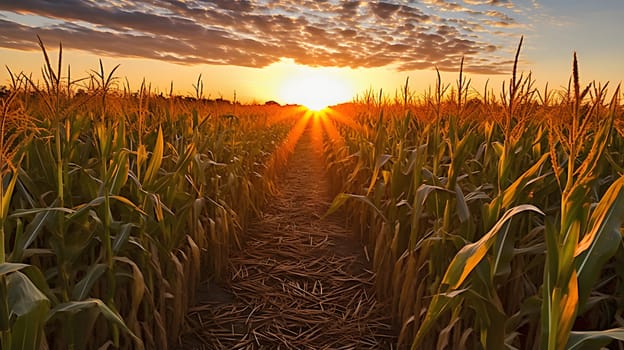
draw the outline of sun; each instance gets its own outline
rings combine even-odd
[[[337,76],[319,71],[304,71],[289,77],[282,83],[279,93],[280,99],[285,103],[299,104],[304,106],[313,111],[319,111],[329,106],[348,101],[352,98],[352,93],[348,83]]]

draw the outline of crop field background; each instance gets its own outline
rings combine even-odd
[[[571,58],[571,80],[566,90],[537,89],[531,75],[517,73],[515,64],[504,86],[475,91],[461,69],[454,84],[437,79],[426,94],[415,94],[407,81],[395,95],[370,90],[351,102],[316,111],[294,106],[243,104],[203,99],[201,76],[194,86],[195,97],[153,94],[147,82],[135,90],[116,75],[116,67],[97,66],[89,77],[74,78],[61,57],[51,62],[42,43],[44,78],[40,83],[21,73],[11,72],[11,86],[2,94],[0,108],[0,330],[3,349],[133,349],[176,348],[191,331],[188,314],[204,281],[227,281],[233,277],[229,258],[246,247],[247,231],[279,193],[284,173],[296,174],[297,143],[311,142],[320,154],[319,166],[332,196],[319,217],[338,214],[359,242],[355,247],[369,265],[375,298],[382,302],[395,342],[382,347],[397,349],[553,349],[622,348],[624,337],[624,250],[622,244],[624,212],[624,114],[619,86],[581,81],[576,54]],[[237,348],[262,348],[260,340],[249,340]],[[380,348],[382,343],[363,346],[353,339],[350,348]],[[347,306],[354,318],[361,304]],[[317,342],[297,348],[322,348]]]
[[[340,138],[329,142],[326,148],[329,170],[338,194],[332,207],[346,206],[352,226],[365,243],[377,274],[376,285],[380,298],[391,300],[394,325],[399,331],[399,346],[410,343],[412,349],[454,348],[523,349],[600,348],[614,339],[622,340],[621,303],[622,221],[624,217],[624,199],[621,149],[623,139],[621,93],[617,86],[608,94],[606,85],[579,82],[576,55],[573,62],[573,76],[567,91],[536,90],[530,76],[513,75],[498,95],[487,90],[477,97],[469,92],[468,82],[460,75],[454,87],[439,80],[426,96],[411,96],[407,82],[402,93],[392,99],[371,93],[365,96],[350,114],[356,116],[360,129],[340,127]]]

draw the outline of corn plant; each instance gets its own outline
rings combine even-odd
[[[58,62],[54,66],[41,40],[40,45],[44,57],[43,82],[38,82],[23,74],[16,76],[8,99],[2,99],[2,218],[0,307],[4,307],[2,314],[2,348],[37,349],[41,347],[84,349],[112,346],[120,348],[166,348],[174,344],[185,324],[184,315],[194,299],[195,290],[201,280],[223,278],[230,248],[241,244],[243,228],[254,215],[258,215],[284,162],[271,159],[282,159],[288,154],[274,155],[301,112],[293,108],[243,106],[237,107],[200,98],[186,98],[170,94],[167,98],[150,94],[149,83],[143,83],[135,95],[127,85],[120,91],[114,68],[106,72],[102,64],[86,78],[72,79],[62,64],[62,46],[58,51]]]
[[[329,212],[342,207],[365,245],[365,254],[372,260],[379,296],[390,301],[401,347],[424,348],[576,348],[605,345],[613,339],[623,339],[615,305],[621,284],[616,259],[621,259],[621,168],[617,160],[621,138],[610,130],[621,116],[618,87],[609,103],[605,85],[593,84],[582,90],[578,86],[578,67],[575,59],[572,72],[575,87],[563,92],[537,91],[531,75],[517,73],[522,39],[516,52],[511,78],[498,95],[487,88],[481,96],[472,91],[459,63],[460,74],[455,88],[439,80],[421,99],[411,98],[406,84],[394,101],[368,94],[354,104],[340,107],[338,113],[352,116],[363,131],[333,120],[342,138],[325,144],[329,171],[342,180],[334,184],[338,193]],[[596,305],[609,310],[609,318],[601,317]]]
[[[31,120],[23,112],[23,107],[20,103],[18,96],[27,83],[28,79],[24,74],[15,75],[9,70],[11,80],[10,93],[2,99],[0,127],[0,271],[0,345],[7,349],[35,349],[42,345],[44,320],[50,307],[50,301],[41,290],[46,288],[44,278],[37,266],[21,263],[15,256],[18,252],[7,252],[6,242],[14,240],[18,242],[22,241],[25,233],[23,222],[19,220],[13,223],[9,218],[11,199],[15,191],[21,169],[21,162],[24,156],[21,150],[22,145],[29,141],[28,131],[36,132]]]
[[[553,222],[548,223],[546,234],[547,252],[547,263],[544,273],[543,303],[542,310],[542,335],[541,348],[562,349],[566,347],[570,338],[570,334],[578,313],[584,309],[590,294],[604,264],[616,252],[621,235],[620,230],[623,221],[621,213],[624,212],[624,177],[615,180],[602,196],[593,210],[586,198],[591,198],[605,150],[610,139],[619,89],[615,92],[605,119],[600,117],[606,88],[592,84],[581,90],[579,79],[577,58],[575,53],[573,64],[573,92],[568,91],[569,99],[562,119],[572,123],[564,123],[556,120],[551,123],[551,129],[562,148],[567,159],[566,171],[560,171],[558,159],[553,156],[553,166],[563,179],[559,181],[564,184],[561,196],[561,207],[559,223]],[[593,99],[588,102],[583,102],[593,86],[594,92]],[[579,344],[581,340],[577,338],[570,345]]]

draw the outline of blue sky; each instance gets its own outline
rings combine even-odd
[[[571,72],[572,53],[576,51],[579,59],[581,78],[585,81],[595,80],[616,83],[624,80],[624,47],[619,44],[621,34],[624,30],[624,25],[622,21],[624,17],[624,1],[612,0],[600,1],[544,1],[542,5],[544,21],[536,21],[534,30],[527,34],[528,44],[526,53],[530,60],[526,66],[536,72],[537,76],[550,75],[549,79],[561,81],[563,77],[568,77]]]

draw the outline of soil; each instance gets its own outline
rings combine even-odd
[[[278,187],[279,192],[271,201],[261,217],[251,224],[246,234],[246,243],[242,250],[234,253],[230,260],[229,277],[223,284],[206,282],[198,292],[198,301],[186,316],[187,330],[179,339],[179,349],[391,349],[396,342],[395,332],[392,330],[389,307],[376,299],[373,273],[362,246],[345,227],[344,219],[337,215],[323,217],[332,200],[324,170],[320,129],[309,124],[299,141]]]

